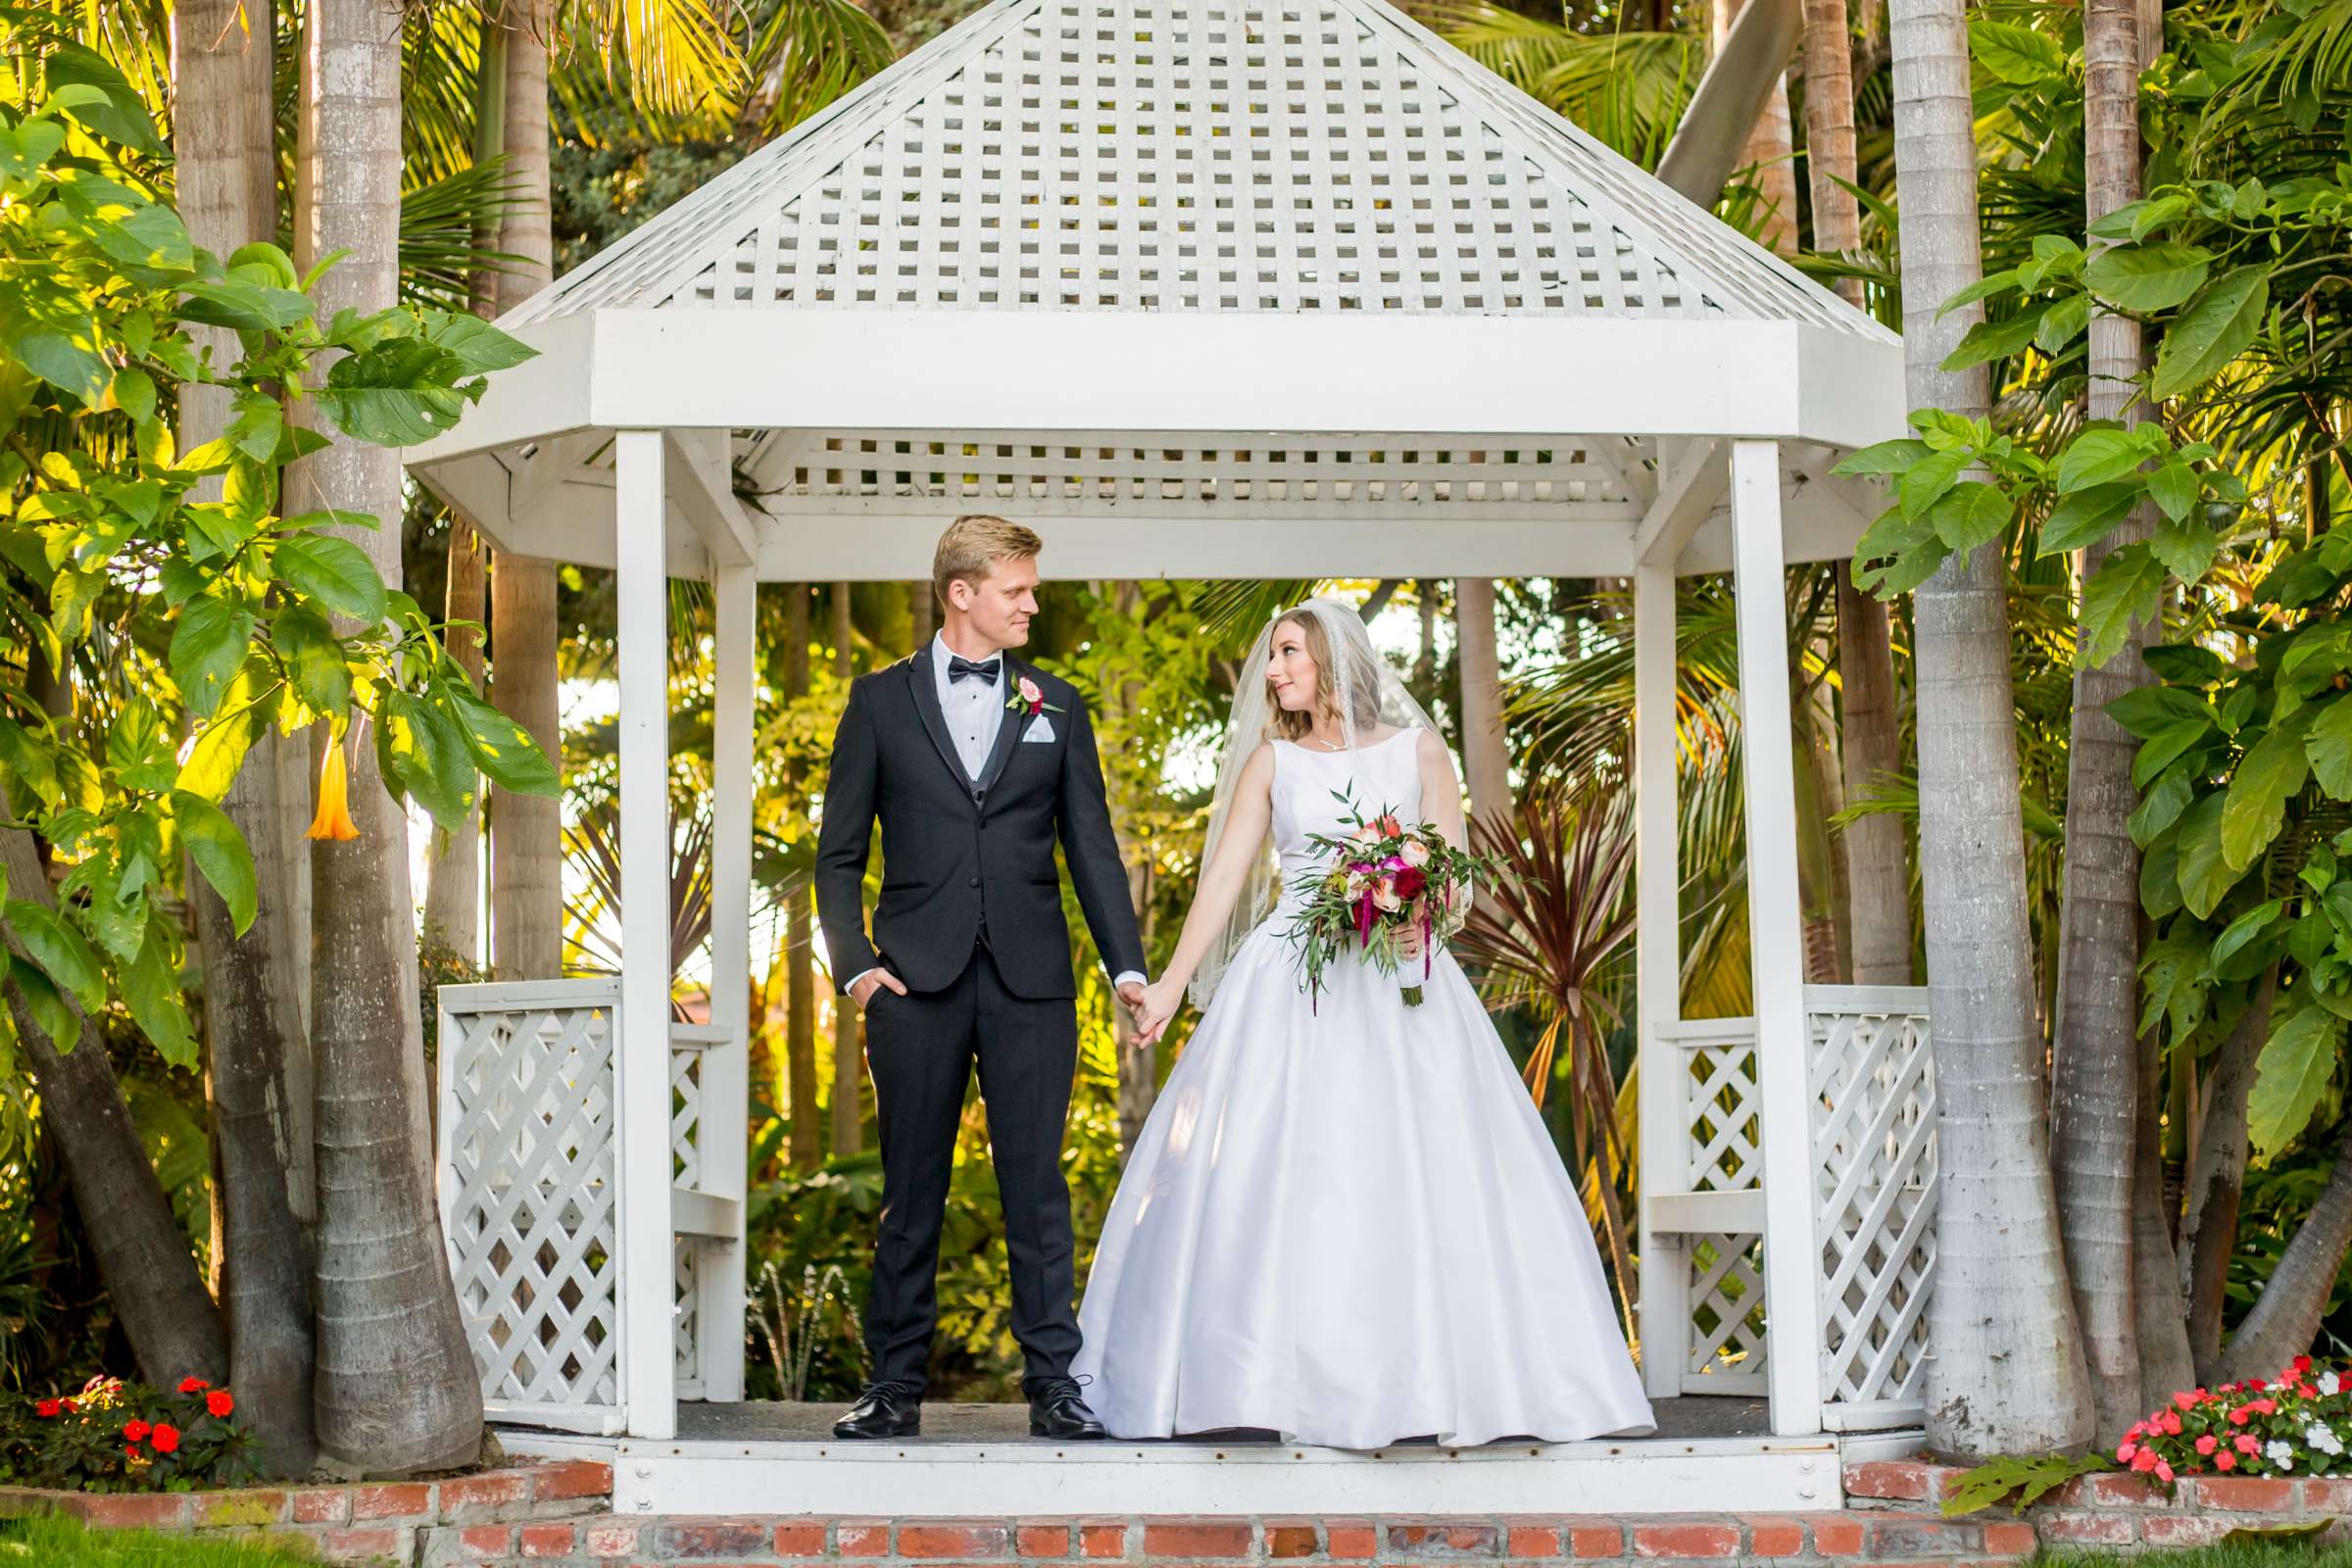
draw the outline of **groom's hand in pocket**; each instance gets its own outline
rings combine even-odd
[[[877,993],[886,987],[895,994],[905,996],[907,989],[902,980],[886,968],[877,967],[855,979],[849,989],[861,1013],[866,1010]]]

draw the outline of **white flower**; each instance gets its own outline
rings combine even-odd
[[[2307,1425],[2304,1436],[2307,1446],[2323,1452],[2341,1452],[2341,1446],[2329,1429],[2318,1422]]]
[[[2281,1440],[2273,1440],[2266,1445],[2264,1452],[2270,1462],[2281,1471],[2291,1471],[2294,1464],[2294,1451],[2288,1444]]]
[[[2318,1391],[2323,1396],[2333,1396],[2338,1393],[2342,1385],[2336,1372],[2331,1370],[2323,1374],[2317,1382]]]
[[[1409,866],[1426,866],[1430,858],[1430,852],[1427,846],[1417,839],[1406,839],[1399,851],[1399,857]]]

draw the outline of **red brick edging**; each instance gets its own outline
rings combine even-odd
[[[2025,1520],[2041,1544],[2164,1547],[2209,1544],[2240,1527],[2352,1519],[2352,1480],[2316,1478],[2191,1477],[2169,1492],[2132,1474],[2090,1475],[2068,1484],[2026,1512]],[[1939,1507],[1965,1470],[1915,1460],[1848,1464],[1844,1471],[1844,1486],[1854,1517],[1871,1517],[1879,1508]],[[1975,1521],[2009,1517],[2006,1505],[1967,1516]]]
[[[80,1519],[94,1528],[252,1532],[307,1539],[323,1560],[365,1563],[388,1557],[399,1563],[476,1560],[458,1552],[437,1559],[431,1554],[471,1534],[480,1543],[521,1535],[551,1544],[560,1529],[567,1550],[575,1527],[568,1521],[601,1512],[611,1495],[612,1472],[605,1463],[577,1460],[524,1464],[439,1481],[182,1493],[103,1494],[0,1486],[0,1516],[49,1512]]]

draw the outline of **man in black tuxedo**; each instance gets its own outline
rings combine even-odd
[[[952,1160],[967,1081],[976,1060],[1005,1218],[1014,1332],[1024,1349],[1032,1434],[1065,1440],[1104,1436],[1068,1370],[1078,1348],[1070,1202],[1059,1160],[1077,1050],[1073,972],[1053,848],[1059,839],[1081,907],[1125,1006],[1142,1004],[1145,958],[1085,709],[1073,687],[1013,658],[1036,612],[1038,536],[999,517],[960,516],[940,539],[933,569],[943,627],[929,647],[854,682],[836,736],[816,851],[815,892],[828,960],[838,985],[864,1010],[884,1170],[884,1200],[864,1327],[874,1378],[833,1431],[846,1439],[914,1435],[936,1317],[935,1271]],[[875,821],[883,835],[883,876],[869,941],[861,894]]]

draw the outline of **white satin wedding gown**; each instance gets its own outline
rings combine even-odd
[[[1092,1379],[1085,1396],[1115,1437],[1162,1437],[1239,1427],[1277,1430],[1286,1441],[1358,1449],[1422,1436],[1461,1446],[1511,1436],[1562,1441],[1649,1431],[1653,1423],[1608,1296],[1594,1241],[1568,1173],[1476,994],[1449,953],[1438,953],[1418,1008],[1403,1004],[1397,979],[1348,956],[1331,966],[1320,1001],[1309,1004],[1287,932],[1295,900],[1285,898],[1240,948],[1147,1120],[1111,1205],[1081,1304],[1082,1347],[1072,1372]],[[1304,835],[1348,831],[1331,792],[1348,784],[1367,816],[1385,803],[1411,821],[1421,812],[1414,728],[1348,754],[1320,754],[1277,739],[1271,820],[1285,882],[1321,858]]]

